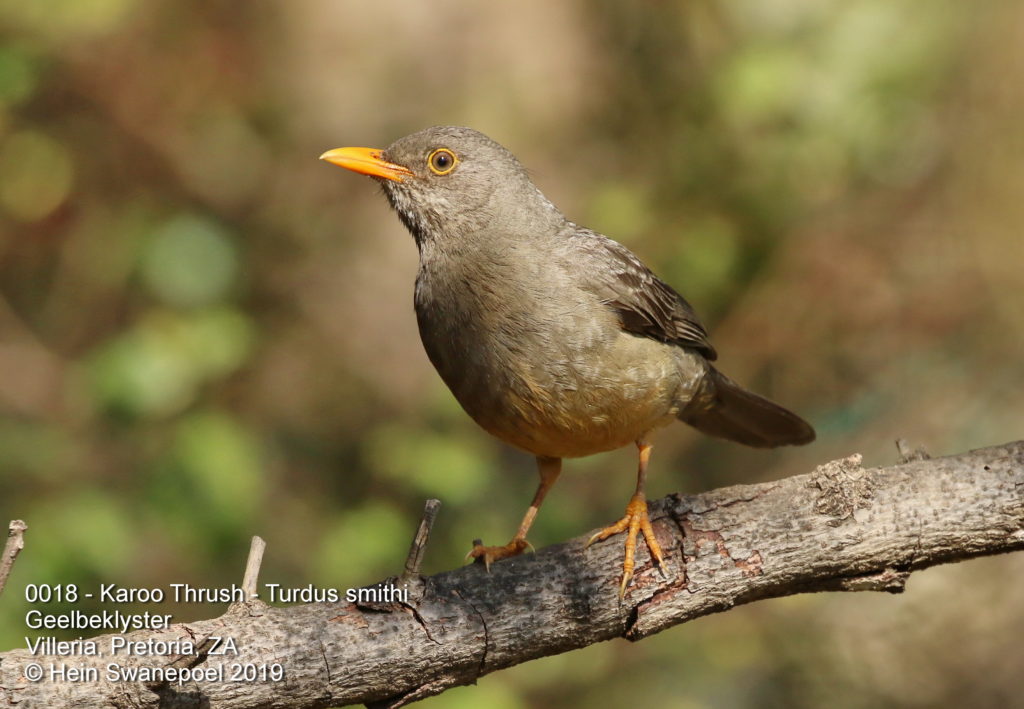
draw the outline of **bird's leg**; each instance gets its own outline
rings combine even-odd
[[[510,542],[503,546],[484,546],[478,542],[467,555],[467,559],[471,558],[483,562],[488,570],[492,562],[505,558],[519,555],[528,549],[532,550],[532,545],[526,540],[526,536],[549,489],[553,486],[558,477],[561,470],[561,458],[537,457],[537,462],[540,481],[533,499],[516,533]]]
[[[649,520],[645,492],[646,472],[652,446],[644,438],[636,441],[639,453],[639,460],[636,491],[627,505],[624,517],[614,524],[603,529],[593,535],[587,542],[587,548],[595,541],[601,541],[621,532],[628,531],[623,566],[623,575],[619,592],[620,599],[624,596],[625,590],[633,576],[635,565],[635,551],[638,533],[642,532],[652,558],[657,562],[663,575],[667,578],[668,574],[662,551],[655,536],[653,528]]]

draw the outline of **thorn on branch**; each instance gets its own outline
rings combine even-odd
[[[24,533],[28,527],[22,520],[12,520],[9,524],[8,537],[4,548],[2,557],[0,557],[0,595],[2,593],[14,563],[24,546]]]
[[[258,595],[258,580],[264,553],[267,544],[261,537],[253,535],[242,581],[242,588],[247,600],[242,604],[233,604],[233,606],[244,607],[251,604],[260,602]]]
[[[425,504],[423,515],[419,526],[410,546],[401,580],[405,582],[414,577],[418,577],[429,536],[441,504],[438,499],[428,499]]]

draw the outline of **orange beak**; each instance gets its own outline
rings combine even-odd
[[[382,151],[378,149],[358,147],[345,147],[327,151],[321,155],[320,159],[361,174],[378,177],[400,182],[406,177],[414,176],[412,171],[403,166],[385,161],[381,157]]]

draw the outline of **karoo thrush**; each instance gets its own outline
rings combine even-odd
[[[593,535],[590,543],[627,531],[620,598],[632,578],[637,537],[642,534],[653,558],[665,573],[664,558],[648,517],[645,482],[653,432],[678,419],[709,435],[760,448],[806,444],[816,438],[813,428],[796,414],[739,386],[711,365],[717,354],[691,305],[620,243],[567,220],[533,183],[526,170],[508,150],[481,133],[465,127],[433,127],[399,139],[386,149],[342,148],[325,152],[321,159],[376,179],[419,248],[419,264],[414,301],[421,339],[431,362],[467,413],[493,436],[536,456],[541,482],[513,540],[503,546],[475,545],[469,555],[486,563],[519,554],[531,546],[525,539],[542,501],[560,473],[562,459],[585,456],[635,443],[640,453],[636,489],[621,520]]]

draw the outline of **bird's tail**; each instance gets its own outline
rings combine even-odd
[[[679,419],[709,435],[730,440],[754,447],[771,448],[783,445],[803,445],[813,441],[816,435],[814,429],[799,416],[765,398],[746,390],[710,365],[702,385],[707,389],[698,396],[678,415]]]

